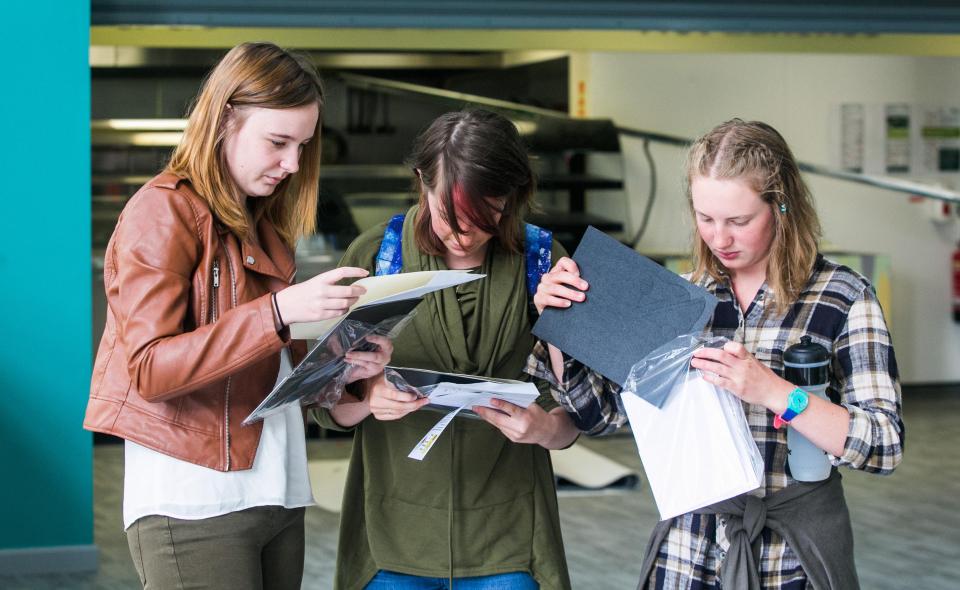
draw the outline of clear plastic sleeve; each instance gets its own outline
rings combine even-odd
[[[384,372],[385,380],[396,389],[400,391],[414,394],[419,398],[429,397],[430,393],[440,384],[436,383],[426,385],[422,385],[418,387],[411,384],[394,368],[387,367]]]
[[[685,513],[757,488],[762,482],[764,466],[762,457],[749,429],[741,401],[731,393],[704,380],[700,371],[689,366],[693,351],[702,346],[721,347],[726,339],[685,334],[649,354],[632,368],[621,394],[644,467],[663,520]]]
[[[341,322],[326,336],[317,342],[300,364],[290,372],[242,423],[249,425],[287,407],[292,404],[311,405],[327,408],[333,407],[341,398],[353,367],[345,359],[345,354],[350,351],[368,351],[376,349],[366,338],[372,335],[382,335],[392,340],[414,316],[415,310],[402,314],[394,315],[373,323],[347,319]]]

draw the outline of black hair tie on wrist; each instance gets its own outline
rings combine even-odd
[[[276,293],[275,292],[271,294],[272,298],[272,302],[278,318],[282,327],[285,328],[287,325],[283,319],[279,309],[276,297]]]

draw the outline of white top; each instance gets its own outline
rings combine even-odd
[[[280,506],[294,508],[315,505],[308,474],[303,416],[298,404],[268,416],[265,420],[252,468],[248,470],[223,472],[196,465],[152,450],[130,441],[125,441],[125,459],[123,517],[125,530],[142,516],[159,515],[191,520],[213,517],[257,506]],[[287,348],[282,350],[278,382],[292,370]]]

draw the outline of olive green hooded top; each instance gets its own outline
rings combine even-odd
[[[538,445],[512,443],[499,430],[479,419],[457,416],[421,462],[406,456],[444,414],[424,408],[395,421],[379,421],[370,416],[356,426],[341,515],[335,588],[349,590],[363,588],[380,569],[427,577],[472,577],[520,571],[531,573],[543,590],[564,590],[570,587],[563,549],[554,479],[549,451]],[[395,340],[391,365],[503,378],[524,379],[522,370],[535,341],[530,333],[524,255],[507,253],[492,241],[480,271],[486,278],[426,295],[414,318]],[[416,206],[406,214],[402,242],[403,272],[447,269],[442,258],[422,254],[415,245],[413,224]],[[340,264],[373,270],[386,223],[364,232],[348,249]],[[322,426],[342,430],[324,409],[316,414]],[[548,410],[556,405],[547,393],[537,401]],[[554,242],[553,261],[566,253]]]

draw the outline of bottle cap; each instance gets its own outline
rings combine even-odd
[[[784,351],[783,360],[785,368],[784,375],[787,381],[800,386],[809,386],[825,384],[829,379],[829,366],[831,359],[830,351],[820,344],[813,342],[809,334],[801,337],[800,342],[791,346]]]
[[[801,337],[800,342],[791,346],[784,352],[783,359],[785,366],[801,368],[806,368],[825,365],[829,363],[831,359],[830,352],[820,344],[813,342],[809,335],[805,335]]]

